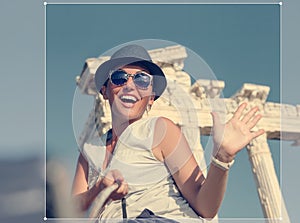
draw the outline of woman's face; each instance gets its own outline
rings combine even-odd
[[[113,116],[116,115],[120,118],[130,120],[138,119],[141,118],[146,109],[148,105],[152,105],[154,101],[154,95],[152,91],[152,82],[149,87],[145,89],[138,88],[135,84],[131,75],[126,83],[120,86],[115,85],[109,81],[107,87],[104,86],[102,90],[105,99],[108,99],[110,104]],[[128,74],[134,75],[139,72],[143,71],[149,74],[149,71],[145,70],[145,69],[138,66],[130,66],[128,65],[121,68],[120,69],[124,71]]]

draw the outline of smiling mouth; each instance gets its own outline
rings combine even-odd
[[[129,103],[133,104],[137,102],[139,100],[135,97],[130,95],[124,95],[120,97],[120,100],[125,103]]]

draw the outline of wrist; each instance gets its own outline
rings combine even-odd
[[[219,148],[217,152],[217,154],[216,152],[213,156],[217,159],[222,162],[228,163],[232,161],[233,159],[234,161],[235,155],[228,154],[228,153],[224,151],[220,148]]]
[[[234,163],[234,159],[233,159],[229,162],[223,162],[216,158],[217,157],[212,156],[211,159],[211,163],[215,166],[225,171],[229,170]]]

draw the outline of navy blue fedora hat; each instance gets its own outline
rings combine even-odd
[[[155,100],[161,96],[166,87],[167,83],[165,76],[163,72],[159,66],[152,62],[151,58],[146,49],[139,45],[128,45],[121,48],[114,53],[109,60],[101,64],[97,69],[95,75],[95,84],[98,91],[100,91],[102,86],[107,80],[110,72],[126,65],[135,64],[147,69],[153,77],[153,90],[155,94]]]

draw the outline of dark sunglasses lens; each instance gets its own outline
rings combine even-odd
[[[143,73],[137,73],[134,77],[134,82],[136,85],[138,87],[142,89],[147,89],[149,86],[151,82],[151,76],[147,74]]]
[[[126,72],[125,72],[121,70],[116,70],[118,71],[114,71],[111,75],[111,82],[115,85],[119,85],[117,86],[125,84],[127,81],[127,76]]]

